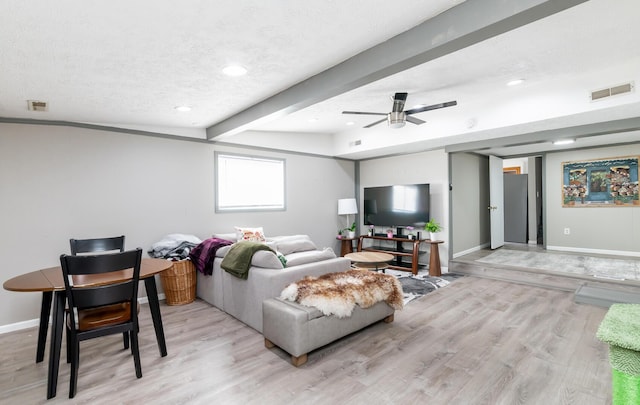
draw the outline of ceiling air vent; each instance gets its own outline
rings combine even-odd
[[[28,110],[31,111],[39,111],[43,112],[48,111],[48,106],[47,102],[32,100],[27,100],[28,104]]]
[[[633,82],[629,82],[631,83],[627,83],[609,88],[593,91],[591,92],[590,96],[592,101],[598,100],[612,96],[617,95],[629,93],[633,91],[635,86]]]

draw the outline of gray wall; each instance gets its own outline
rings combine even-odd
[[[640,143],[615,147],[587,149],[546,154],[545,170],[546,174],[544,195],[546,216],[545,232],[545,240],[548,249],[632,255],[640,256],[640,206],[618,207],[594,207],[562,208],[562,179],[561,166],[562,162],[640,155]],[[564,227],[570,229],[570,235],[564,235]]]
[[[377,186],[430,183],[430,215],[442,225],[444,229],[437,237],[445,242],[439,245],[441,262],[442,267],[448,267],[449,248],[449,205],[447,155],[442,149],[433,151],[369,160],[360,163],[360,192],[359,199],[360,203],[359,212],[362,212],[363,188]],[[362,227],[362,217],[360,216],[359,226]],[[363,233],[367,232],[361,228]]]
[[[489,204],[489,161],[487,157],[468,153],[455,153],[450,155],[451,163],[451,182],[452,186],[451,197],[452,206],[451,210],[452,220],[452,252],[454,258],[482,247],[488,246],[490,242],[490,233],[489,212],[487,208]]]
[[[1,281],[41,268],[59,265],[59,254],[69,252],[69,238],[86,238],[125,234],[127,248],[141,247],[146,250],[163,236],[170,233],[193,234],[203,239],[215,232],[232,232],[234,226],[263,226],[267,236],[304,233],[309,234],[319,247],[329,246],[340,252],[335,236],[340,223],[337,214],[337,200],[354,194],[354,162],[305,155],[268,152],[250,149],[223,147],[210,144],[69,127],[11,124],[0,124],[0,221],[3,233],[0,255],[3,259],[0,276]],[[287,170],[287,210],[283,212],[214,214],[214,152],[219,150],[285,158]],[[0,294],[0,326],[33,319],[38,317],[40,294],[11,292],[1,289]]]

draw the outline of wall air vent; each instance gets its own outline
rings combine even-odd
[[[44,112],[48,111],[48,104],[47,102],[32,100],[27,100],[28,106],[28,110],[31,111],[39,111]]]
[[[594,101],[613,96],[618,95],[629,93],[633,92],[635,87],[633,82],[629,82],[631,83],[627,83],[609,88],[597,90],[590,92],[591,101]]]

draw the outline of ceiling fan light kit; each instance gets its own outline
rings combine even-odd
[[[400,128],[404,127],[407,121],[416,125],[420,125],[427,122],[410,115],[431,110],[443,108],[457,105],[457,101],[453,101],[426,106],[424,105],[403,111],[408,94],[405,92],[400,92],[394,94],[393,101],[392,111],[387,113],[352,111],[342,111],[343,114],[376,115],[384,115],[386,118],[376,121],[365,126],[364,128],[369,128],[385,121],[387,121],[389,127],[394,128]]]
[[[388,125],[389,127],[394,128],[400,128],[405,126],[405,124],[406,116],[404,112],[390,112],[387,117]]]

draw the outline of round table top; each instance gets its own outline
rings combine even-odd
[[[14,277],[4,282],[3,287],[5,290],[22,292],[38,292],[47,291],[64,290],[65,288],[61,267],[58,266],[34,271]],[[132,269],[110,273],[110,277],[106,277],[98,275],[84,276],[80,279],[74,277],[74,285],[92,285],[107,284],[131,277]],[[141,279],[152,276],[170,268],[174,262],[165,259],[149,258],[143,258],[141,262],[140,277]]]
[[[355,252],[347,254],[343,257],[349,258],[352,262],[361,263],[372,263],[370,264],[379,263],[384,263],[393,260],[394,256],[390,254],[386,253],[378,252],[367,252],[363,251],[361,252]]]

